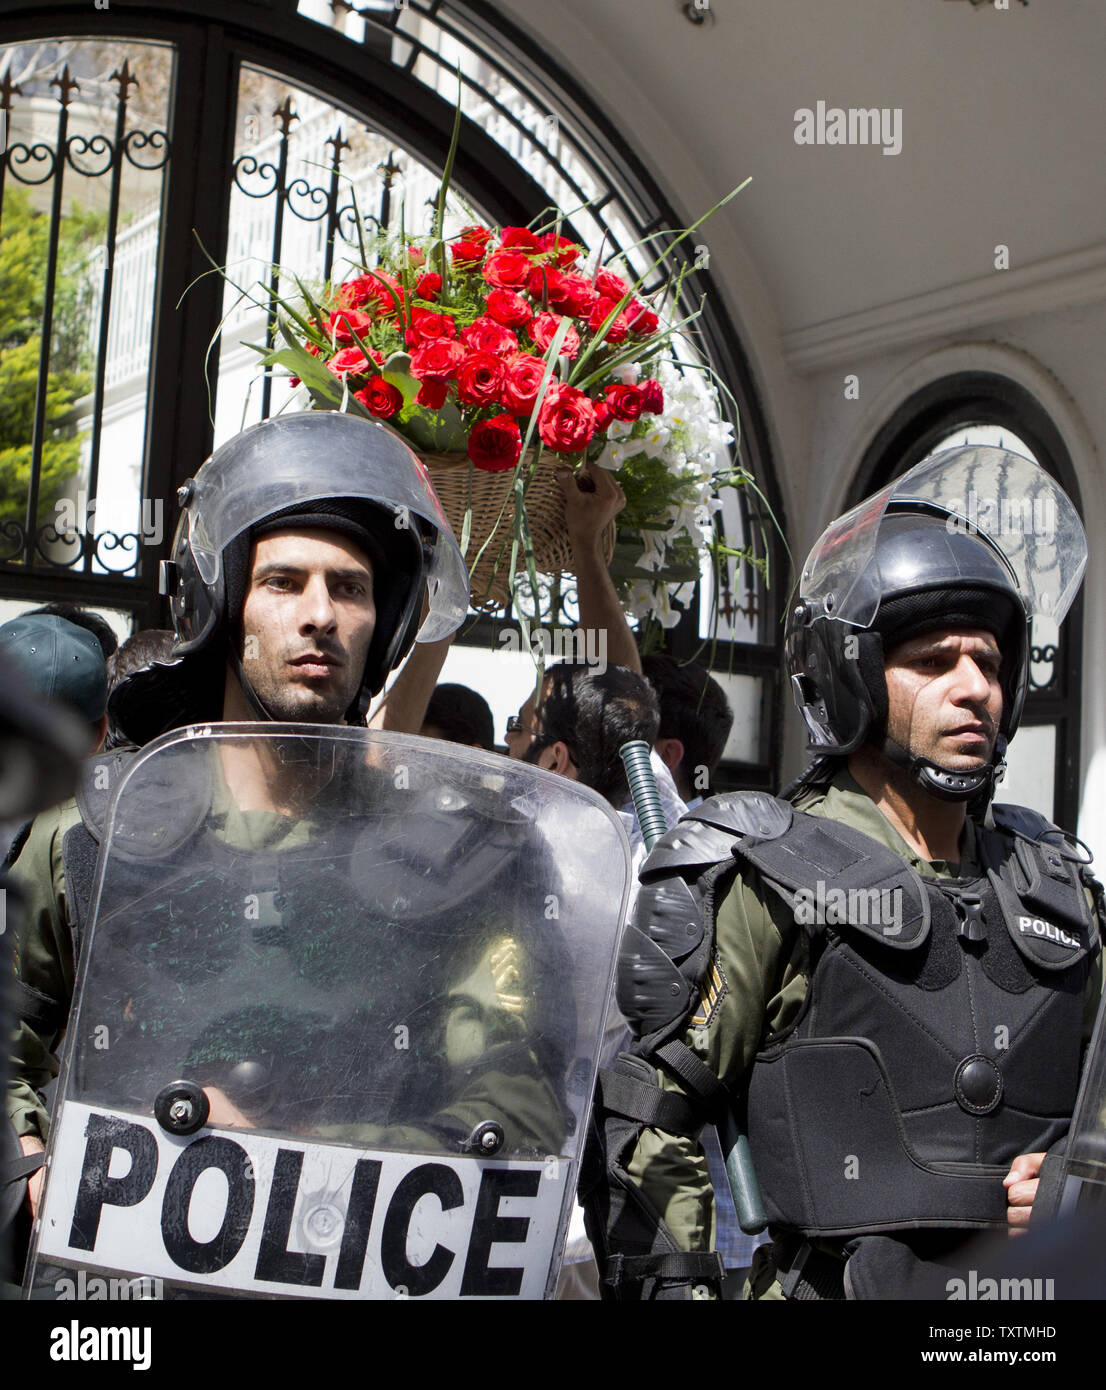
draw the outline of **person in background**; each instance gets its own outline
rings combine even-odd
[[[425,719],[419,732],[425,737],[440,739],[495,752],[494,718],[487,701],[475,691],[464,685],[453,683],[442,683],[435,688],[427,707]]]
[[[711,781],[721,759],[733,724],[733,712],[722,688],[701,665],[693,661],[682,663],[667,654],[652,654],[642,659],[642,671],[657,693],[660,704],[660,728],[655,748],[673,776],[681,797],[690,810],[711,794]]]
[[[108,733],[105,746],[110,750],[129,745],[130,741],[119,726],[112,707],[111,697],[116,688],[131,676],[155,663],[168,665],[173,661],[172,652],[176,634],[170,629],[143,629],[129,636],[109,659],[107,664],[108,684]]]
[[[106,662],[110,660],[117,650],[119,643],[115,633],[108,622],[94,611],[70,603],[53,602],[25,612],[22,617],[41,616],[54,616],[62,618],[92,633],[99,642]]]
[[[106,661],[100,640],[85,626],[52,614],[24,614],[0,626],[0,648],[23,675],[33,690],[43,698],[60,700],[82,717],[89,729],[88,754],[101,748],[107,729],[106,707],[107,695]]]

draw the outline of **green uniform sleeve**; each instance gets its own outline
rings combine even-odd
[[[81,819],[75,802],[71,801],[56,809],[42,814],[36,820],[10,875],[20,887],[26,908],[16,943],[15,974],[24,984],[62,1005],[67,1014],[74,988],[74,959],[62,863],[62,841],[66,832]],[[58,1073],[59,1065],[55,1053],[56,1039],[40,1037],[28,1024],[20,1022],[14,1031],[7,1110],[18,1135],[37,1135],[45,1142],[49,1118],[36,1093]]]
[[[735,1096],[741,1095],[763,1036],[785,1026],[798,1012],[807,989],[805,948],[787,907],[763,887],[755,870],[735,878],[718,906],[714,957],[697,1008],[683,1038],[686,1045],[728,1085]],[[713,1196],[707,1164],[698,1141],[645,1129],[627,1169],[684,1250],[703,1251],[713,1246]],[[662,1070],[657,1073],[662,1089],[679,1091],[679,1085]]]

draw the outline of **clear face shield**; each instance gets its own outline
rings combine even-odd
[[[872,626],[888,579],[874,561],[882,524],[890,506],[898,510],[911,504],[945,515],[949,535],[981,535],[1000,554],[1029,613],[1059,624],[1072,604],[1087,562],[1087,539],[1076,509],[1059,484],[1030,459],[996,447],[970,446],[940,453],[924,461],[834,522],[815,543],[803,567],[800,594],[816,613],[863,629]],[[918,558],[915,573],[896,577],[895,589],[965,585],[979,576],[965,567],[966,547],[934,547]]]
[[[219,580],[223,551],[230,542],[273,514],[301,504],[336,498],[359,499],[394,512],[397,531],[427,523],[437,531],[426,572],[429,610],[416,639],[421,642],[436,641],[454,631],[463,620],[468,605],[468,578],[465,564],[425,469],[412,451],[383,425],[336,412],[312,411],[278,417],[246,430],[223,447],[198,471],[185,501],[177,540],[185,536],[203,582],[210,587]]]

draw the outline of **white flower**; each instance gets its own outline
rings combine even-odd
[[[650,571],[654,571],[664,564],[666,548],[665,541],[666,533],[658,531],[642,531],[642,538],[646,544],[641,556],[637,562],[638,568]]]
[[[638,384],[641,374],[641,367],[639,363],[626,363],[612,372],[615,378],[620,384],[633,386]]]
[[[608,443],[601,454],[595,461],[598,466],[613,471],[619,470],[628,458],[639,452],[636,446],[636,441],[628,440]]]

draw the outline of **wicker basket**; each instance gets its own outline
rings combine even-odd
[[[467,508],[472,505],[472,521],[466,558],[470,566],[471,607],[491,611],[510,602],[510,565],[515,505],[512,495],[517,469],[492,472],[474,468],[465,453],[421,454],[454,535],[460,540]],[[537,571],[544,574],[571,573],[572,552],[564,521],[564,497],[554,475],[560,459],[544,451],[525,493],[526,512]],[[603,536],[603,548],[607,562],[613,557],[616,529],[612,521]],[[515,567],[525,572],[525,558],[520,548]],[[476,565],[472,564],[490,535],[491,539]],[[529,454],[519,466],[529,468]]]

